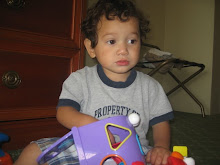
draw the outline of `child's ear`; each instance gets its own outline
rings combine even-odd
[[[84,41],[84,45],[85,45],[87,51],[91,58],[95,58],[96,57],[95,52],[93,47],[92,49],[91,43],[91,39],[90,41],[87,37]]]

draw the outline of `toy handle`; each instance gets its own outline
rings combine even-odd
[[[72,132],[70,132],[68,133],[58,140],[45,150],[41,153],[41,154],[37,159],[38,164],[43,164],[55,157],[63,151],[65,150],[74,144],[74,142]]]

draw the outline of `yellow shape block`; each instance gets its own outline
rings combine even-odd
[[[173,146],[173,153],[175,151],[180,153],[180,155],[181,153],[183,157],[188,157],[188,150],[186,146]]]

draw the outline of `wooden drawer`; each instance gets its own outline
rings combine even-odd
[[[0,0],[0,131],[10,135],[11,141],[3,146],[6,150],[22,148],[30,142],[30,141],[45,137],[62,136],[68,131],[55,120],[56,108],[63,82],[71,72],[78,70],[84,66],[84,55],[83,38],[80,29],[80,25],[85,13],[85,0],[22,0],[26,3],[22,8],[9,7],[6,2],[7,0]],[[18,74],[22,82],[16,88],[10,89],[5,86],[5,80],[10,80],[10,84],[14,80],[13,76]]]
[[[63,81],[67,78],[70,72],[70,59],[68,58],[49,56],[45,56],[33,54],[18,53],[10,52],[0,51],[0,75],[1,79],[0,88],[0,121],[16,120],[36,118],[49,117],[55,116],[56,110],[57,101],[59,97]],[[14,79],[8,80],[11,75],[12,79],[14,75],[11,71],[15,71],[19,76],[21,80],[20,84],[17,88],[13,89],[8,88],[4,84],[5,80],[10,85],[16,84],[15,83]],[[9,73],[6,78],[3,83],[2,78],[5,73]]]
[[[20,121],[4,122],[0,122],[0,131],[5,133],[6,134],[10,137],[10,142],[3,145],[3,149],[6,151],[17,149],[21,149],[32,141],[48,137],[61,137],[71,130],[69,130],[65,128],[57,122],[55,118],[51,118],[47,119],[42,119],[32,120]]]
[[[72,24],[72,13],[76,13],[72,9],[74,4],[74,0],[67,0],[63,1],[57,0],[26,0],[24,6],[16,9],[11,7],[7,5],[6,0],[0,0],[0,6],[1,16],[0,27],[8,29],[12,29],[20,31],[31,32],[40,34],[53,36],[65,38],[70,38],[72,29],[71,30]]]
[[[83,0],[67,0],[63,1],[57,0],[25,0],[25,5],[19,8],[11,7],[5,2],[8,0],[0,0],[0,34],[1,38],[11,39],[12,38],[23,41],[44,44],[69,47],[76,48],[80,46],[79,39],[81,34],[80,29],[81,20],[83,4]]]

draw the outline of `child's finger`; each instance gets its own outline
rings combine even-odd
[[[150,159],[152,151],[151,149],[150,152],[149,150],[146,156],[146,162],[149,163],[150,163]]]
[[[162,161],[162,165],[167,165],[168,161],[168,159],[169,155],[167,154],[166,156],[165,154]]]
[[[156,161],[157,161],[158,153],[158,152],[153,149],[152,148],[152,152],[150,158],[150,163],[154,165],[155,165]]]

